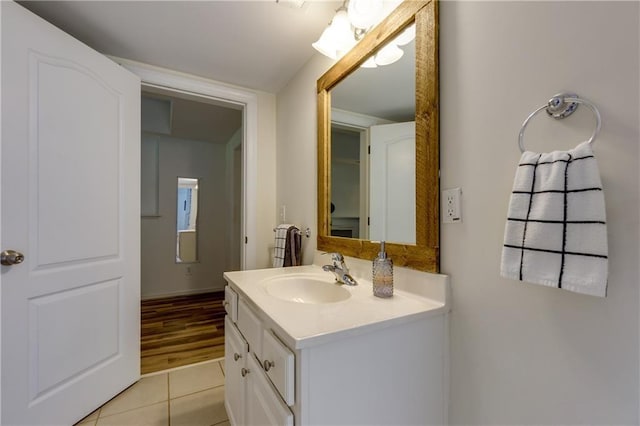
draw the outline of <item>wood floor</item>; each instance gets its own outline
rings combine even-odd
[[[141,373],[145,374],[194,363],[224,357],[224,320],[225,312],[222,303],[224,299],[224,292],[214,292],[201,294],[166,298],[143,300],[141,304]]]

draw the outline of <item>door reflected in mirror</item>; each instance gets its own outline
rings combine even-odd
[[[177,209],[176,242],[176,263],[194,263],[198,261],[197,250],[198,234],[197,230],[198,212],[198,199],[199,179],[195,178],[178,177],[177,182]]]
[[[359,68],[337,84],[331,91],[331,193],[330,236],[407,244],[416,244],[416,222],[415,89],[415,43],[411,42],[403,47],[405,53],[400,60],[390,65],[374,68]]]

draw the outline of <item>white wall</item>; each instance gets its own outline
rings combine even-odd
[[[273,246],[275,237],[273,229],[276,224],[276,170],[278,166],[276,162],[276,116],[280,117],[279,111],[276,115],[276,96],[272,94],[258,93],[258,127],[259,131],[257,151],[258,169],[256,210],[257,216],[257,236],[258,240],[256,257],[257,268],[264,268],[271,267],[272,263],[271,254],[269,248]]]
[[[304,237],[302,243],[303,264],[312,264],[316,247],[317,225],[317,186],[316,173],[317,169],[316,126],[317,115],[316,98],[316,80],[334,61],[317,54],[306,64],[277,96],[277,157],[276,162],[277,178],[276,207],[278,223],[280,223],[279,208],[286,205],[286,222],[311,229],[311,238]]]
[[[210,290],[222,290],[224,286],[223,273],[226,269],[228,260],[227,237],[228,206],[226,196],[226,145],[182,139],[161,135],[144,134],[142,138],[158,140],[159,174],[158,193],[159,217],[143,217],[141,223],[141,295],[142,299],[175,294],[185,294]],[[199,189],[198,236],[198,263],[176,263],[176,218],[177,176],[200,178]]]
[[[638,2],[466,2],[448,1],[440,3],[441,155],[443,188],[460,186],[463,190],[463,223],[441,226],[441,270],[452,277],[450,424],[638,424],[638,339],[639,181],[639,19]],[[605,190],[608,220],[610,268],[608,298],[601,299],[499,278],[499,262],[509,195],[518,158],[517,135],[525,117],[557,92],[571,89],[597,104],[603,116],[603,128],[595,147]],[[315,81],[331,64],[317,55],[278,96],[278,205],[285,203],[291,220],[315,224],[315,151],[316,131]],[[540,115],[528,128],[525,141],[528,149],[540,151],[570,148],[590,135],[594,120],[586,107],[561,123]]]
[[[443,2],[441,10],[441,95],[442,187],[463,187],[463,224],[442,226],[442,270],[452,275],[453,311],[451,318],[451,423],[626,424],[638,423],[638,193],[639,91],[638,48],[639,38],[638,3],[588,2],[493,3]],[[509,194],[520,153],[517,146],[517,134],[525,117],[557,92],[571,89],[595,103],[603,115],[603,128],[595,147],[607,205],[609,248],[609,273],[608,298],[601,299],[499,278],[500,253]],[[588,137],[595,123],[588,108],[581,108],[580,115],[557,123],[544,116],[536,117],[524,136],[527,149],[544,152],[570,148]]]

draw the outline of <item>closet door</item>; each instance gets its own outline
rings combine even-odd
[[[1,272],[1,424],[73,424],[139,378],[140,322],[139,258],[140,80],[134,75],[13,2],[3,1],[1,5],[2,74],[1,189],[1,221],[0,250],[13,250],[22,254],[5,256]]]

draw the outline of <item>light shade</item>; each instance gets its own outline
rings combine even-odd
[[[319,39],[311,45],[322,54],[336,60],[343,55],[353,47],[356,42],[352,28],[348,18],[346,9],[343,7],[338,10],[331,23],[323,32]]]
[[[329,26],[325,29],[320,37],[312,46],[318,51],[331,59],[336,60],[340,58],[356,45],[358,39],[372,27],[379,23],[388,12],[389,5],[397,6],[403,0],[349,0],[347,9],[344,5],[338,9]],[[383,48],[373,57],[361,64],[362,68],[372,68],[393,63],[400,59],[404,52],[398,47],[410,43],[415,37],[415,25],[412,25],[395,38],[396,39]]]
[[[394,42],[390,42],[376,53],[375,58],[376,64],[382,66],[391,64],[395,62],[401,58],[404,54],[403,50],[398,47]]]
[[[395,38],[394,43],[398,46],[403,46],[408,44],[415,39],[415,31],[416,27],[414,22],[413,24],[408,27],[398,36]]]
[[[348,6],[348,16],[351,23],[354,27],[362,29],[368,29],[379,22],[382,18],[383,4],[382,0],[350,0]]]
[[[360,67],[365,68],[377,68],[377,65],[375,61],[375,59],[372,55],[372,57],[369,57],[364,63],[360,65]]]
[[[337,50],[333,28],[330,24],[323,32],[318,40],[311,46],[324,55],[333,59],[337,59]]]

